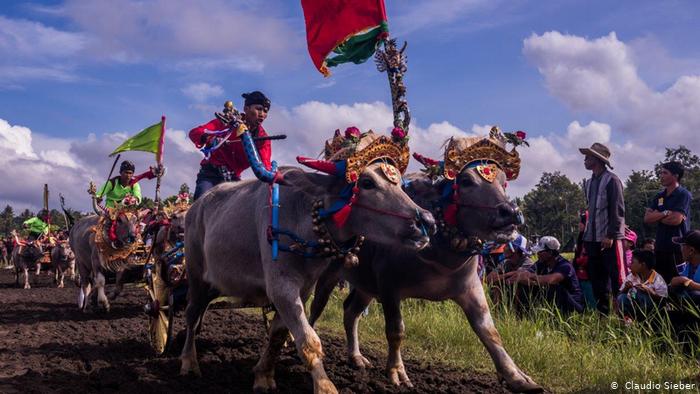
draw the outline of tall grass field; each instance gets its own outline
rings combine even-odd
[[[559,314],[555,308],[546,305],[533,309],[523,316],[516,316],[510,299],[490,309],[506,349],[517,364],[537,382],[553,392],[589,393],[600,392],[640,392],[624,390],[627,382],[643,384],[650,382],[663,384],[667,382],[695,384],[695,389],[674,392],[697,392],[699,367],[697,347],[679,344],[667,320],[655,326],[638,322],[626,327],[616,315],[605,317],[591,311],[566,317]],[[406,300],[401,305],[406,328],[406,339],[403,345],[404,359],[428,363],[439,362],[480,372],[496,373],[489,356],[469,325],[461,309],[453,302],[430,302],[419,300]],[[369,314],[360,320],[360,333],[361,349],[372,347],[386,353],[383,313],[379,304],[375,302],[370,305]],[[342,302],[348,291],[336,290],[317,325],[322,329],[342,334]],[[618,385],[616,390],[610,390],[614,383]]]

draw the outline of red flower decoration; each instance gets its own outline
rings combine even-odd
[[[518,138],[522,140],[526,139],[527,135],[526,132],[522,131],[518,131],[515,133]]]
[[[346,128],[345,133],[345,138],[349,138],[358,139],[360,138],[361,134],[360,130],[356,127],[353,126],[351,127]]]
[[[402,128],[398,127],[394,127],[391,133],[392,137],[396,139],[401,140],[405,138],[406,137],[406,133]]]

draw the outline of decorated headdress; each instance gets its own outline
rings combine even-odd
[[[499,172],[503,171],[507,180],[515,180],[519,176],[521,161],[519,154],[516,150],[517,146],[523,145],[530,146],[525,140],[527,134],[521,130],[514,133],[502,133],[498,127],[494,125],[491,129],[488,137],[470,137],[457,139],[451,138],[446,144],[443,162],[434,160],[415,153],[413,157],[425,166],[424,171],[434,179],[443,178],[449,181],[443,194],[447,198],[452,197],[448,203],[444,213],[446,222],[450,224],[456,224],[456,216],[458,197],[458,186],[455,181],[460,172],[467,168],[474,168],[485,181],[492,183],[497,177]],[[514,147],[509,151],[505,148],[509,142]]]
[[[397,184],[401,181],[401,176],[407,169],[410,157],[410,153],[405,133],[400,137],[392,133],[392,137],[379,136],[371,130],[362,134],[356,127],[348,127],[342,135],[337,129],[332,139],[326,140],[323,161],[300,156],[296,158],[299,163],[314,169],[343,179],[348,183],[348,187],[341,195],[344,199],[326,211],[327,216],[332,214],[335,222],[340,226],[344,224],[350,212],[352,204],[357,201],[359,190],[357,183],[360,175],[370,164],[381,161],[380,168],[390,182]]]

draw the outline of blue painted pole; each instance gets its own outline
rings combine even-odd
[[[260,158],[257,148],[249,131],[246,131],[241,134],[240,139],[243,145],[248,161],[255,176],[262,181],[267,183],[271,183],[274,181],[276,172],[276,164],[273,160],[273,170],[271,171],[266,169]]]

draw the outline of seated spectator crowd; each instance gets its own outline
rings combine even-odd
[[[556,307],[562,315],[582,312],[587,308],[596,311],[596,303],[587,301],[582,284],[587,282],[585,263],[580,256],[576,258],[576,267],[560,254],[561,244],[554,236],[542,236],[531,249],[525,236],[519,235],[515,240],[506,245],[502,259],[485,277],[494,304],[502,302],[506,294],[512,295],[516,311],[521,314],[536,306],[548,305]],[[625,233],[626,247],[629,252],[626,264],[626,275],[620,286],[612,291],[615,297],[611,301],[614,308],[629,326],[635,320],[644,319],[662,309],[669,307],[679,311],[695,308],[700,311],[700,234],[700,230],[694,230],[681,237],[674,237],[672,241],[681,247],[684,262],[679,273],[667,284],[662,275],[656,271],[656,258],[653,248],[654,244],[648,240],[641,242],[641,247],[637,248],[637,235],[630,231]],[[536,263],[529,257],[536,253]]]

